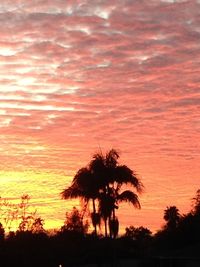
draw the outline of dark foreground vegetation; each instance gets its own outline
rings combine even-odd
[[[115,239],[109,237],[97,236],[93,233],[88,234],[85,228],[79,220],[75,221],[72,220],[62,227],[62,229],[53,234],[48,234],[45,230],[36,232],[26,230],[24,231],[11,232],[5,237],[3,231],[1,231],[0,250],[0,258],[1,266],[8,267],[16,266],[25,267],[53,267],[61,265],[66,267],[71,266],[82,266],[90,264],[95,264],[95,266],[124,266],[118,264],[124,262],[136,260],[140,262],[140,265],[129,265],[132,266],[189,266],[184,264],[195,260],[199,262],[200,236],[200,214],[195,214],[192,212],[179,218],[179,222],[174,226],[174,218],[166,223],[163,229],[153,235],[147,228],[143,227],[136,228],[132,226],[127,228],[125,234]],[[191,266],[199,266],[194,264]],[[164,265],[157,265],[162,263]]]
[[[81,198],[82,202],[82,211],[75,208],[70,212],[66,213],[66,218],[62,227],[58,230],[53,232],[49,232],[44,229],[44,220],[38,216],[36,211],[32,210],[29,203],[30,197],[27,195],[23,195],[19,204],[14,204],[6,200],[1,199],[0,212],[2,224],[0,222],[0,266],[7,267],[51,267],[92,266],[132,266],[144,267],[155,266],[171,267],[178,266],[200,266],[200,190],[196,191],[196,195],[192,200],[192,206],[191,211],[187,214],[181,214],[176,206],[170,206],[165,209],[163,217],[165,222],[163,228],[154,234],[148,229],[143,226],[139,227],[130,226],[126,228],[125,233],[119,236],[118,234],[119,226],[119,221],[116,215],[115,210],[119,208],[119,204],[123,201],[129,202],[136,208],[140,208],[138,193],[142,192],[143,185],[134,172],[124,165],[118,163],[119,154],[114,150],[110,150],[104,157],[101,153],[95,154],[89,165],[79,170],[75,176],[70,187],[66,188],[61,194],[64,199],[75,198]],[[17,231],[12,232],[12,223],[19,225]],[[129,185],[133,190],[123,188],[124,185]],[[91,205],[92,211],[88,211]],[[85,216],[86,212],[89,216]]]

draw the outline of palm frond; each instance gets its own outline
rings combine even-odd
[[[86,188],[90,185],[92,178],[92,176],[90,170],[87,168],[82,168],[80,169],[79,169],[74,178],[72,183],[77,185],[78,186],[82,188]]]
[[[136,175],[132,170],[125,165],[120,165],[115,168],[115,181],[119,184],[129,184],[133,186],[139,193],[143,191],[143,185],[139,178]]]
[[[102,170],[105,166],[105,159],[103,155],[99,153],[93,155],[93,159],[90,161],[89,165],[89,169],[93,171],[97,171]]]
[[[117,150],[113,149],[111,149],[106,155],[105,160],[106,166],[109,167],[114,168],[116,167],[118,163],[119,153]]]
[[[117,200],[119,202],[124,202],[122,201],[129,202],[132,204],[133,204],[134,207],[140,209],[141,207],[140,202],[139,202],[137,194],[136,194],[133,192],[129,190],[126,190],[124,191],[120,194],[118,195]]]
[[[72,185],[73,186],[68,187],[68,188],[63,190],[61,193],[61,197],[64,199],[69,199],[81,197],[83,196],[83,192],[78,188],[74,188],[76,187]]]

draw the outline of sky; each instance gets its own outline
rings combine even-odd
[[[135,171],[142,181],[145,187],[143,194],[139,196],[142,209],[136,210],[127,205],[122,205],[118,212],[121,224],[121,230],[130,225],[147,227],[154,231],[163,226],[163,211],[167,206],[176,205],[182,214],[191,210],[191,201],[199,187],[200,163],[200,4],[200,0],[31,0],[1,0],[0,7],[0,181],[0,197],[15,201],[23,194],[29,194],[33,205],[44,219],[46,228],[61,227],[65,218],[65,212],[79,203],[61,200],[60,192],[69,185],[79,168],[86,166],[94,154],[101,149],[104,153],[113,147],[120,152],[120,163],[125,164]]]

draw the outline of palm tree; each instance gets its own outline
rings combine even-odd
[[[61,194],[64,199],[77,198],[81,198],[84,202],[86,206],[91,199],[92,201],[93,211],[91,216],[95,231],[97,235],[97,226],[99,222],[100,224],[99,217],[100,214],[105,226],[105,236],[107,236],[108,230],[109,227],[110,236],[116,236],[116,233],[119,227],[119,223],[114,211],[118,208],[120,202],[131,202],[135,208],[140,208],[140,205],[137,194],[130,190],[121,191],[123,185],[131,185],[138,192],[142,192],[142,184],[133,171],[126,166],[118,163],[119,154],[116,150],[112,149],[104,156],[101,152],[94,155],[88,166],[79,170],[75,176],[70,187],[64,190]],[[96,208],[96,200],[98,205]],[[96,211],[98,206],[98,212]]]
[[[137,192],[141,192],[143,187],[142,183],[140,181],[132,170],[125,165],[119,165],[118,160],[119,154],[116,150],[112,149],[104,156],[100,153],[95,155],[93,160],[90,165],[97,175],[97,172],[101,178],[101,182],[99,185],[100,194],[99,195],[99,212],[104,220],[105,228],[105,236],[107,236],[107,222],[109,227],[110,236],[116,236],[116,231],[119,227],[119,223],[117,217],[116,219],[115,210],[119,208],[119,203],[124,202],[128,202],[132,204],[135,208],[140,208],[140,205],[137,194],[130,190],[121,191],[123,185],[130,185],[135,188]]]
[[[169,206],[171,207],[167,207],[164,211],[164,218],[167,223],[166,226],[168,230],[173,230],[177,227],[181,217],[178,209],[176,206]]]

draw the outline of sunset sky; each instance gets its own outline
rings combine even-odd
[[[101,148],[103,153],[112,148],[120,150],[120,162],[135,170],[144,183],[145,191],[140,197],[142,209],[138,211],[124,204],[118,212],[121,223],[121,230],[130,225],[138,226],[143,225],[154,231],[163,225],[163,211],[167,206],[176,205],[182,214],[191,210],[191,199],[200,185],[200,4],[200,0],[42,0],[1,0],[0,5],[0,188],[1,198],[18,199],[25,193],[31,195],[31,201],[45,221],[45,228],[59,227],[63,224],[66,210],[70,210],[75,203],[61,200],[60,193],[70,182],[78,169],[87,165],[93,154]]]

